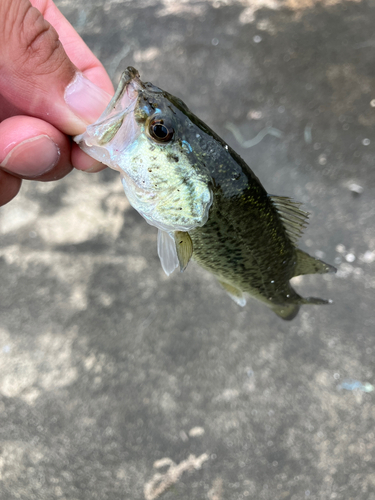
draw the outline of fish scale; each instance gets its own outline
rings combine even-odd
[[[294,266],[293,258],[295,258],[293,246],[286,236],[282,226],[271,214],[265,214],[264,208],[260,202],[258,212],[263,209],[263,215],[272,223],[265,226],[262,219],[254,208],[254,204],[245,195],[237,202],[225,196],[216,195],[214,199],[214,203],[210,213],[210,218],[204,227],[196,229],[190,233],[193,243],[195,260],[205,267],[206,253],[218,254],[221,258],[215,260],[213,267],[220,271],[221,277],[228,282],[246,292],[253,293],[255,290],[266,299],[274,294],[277,289],[284,288],[285,283],[292,274]],[[216,231],[221,227],[225,232]],[[248,217],[248,213],[254,213],[252,217]],[[277,250],[277,258],[275,258],[275,250]],[[231,258],[236,255],[235,261]],[[271,281],[275,282],[274,286]]]
[[[286,197],[269,195],[256,176],[242,158],[205,124],[179,99],[151,84],[142,82],[137,71],[130,67],[123,73],[116,94],[98,121],[88,127],[85,133],[74,139],[85,152],[120,172],[125,190],[131,204],[152,225],[159,229],[158,252],[164,270],[169,275],[178,265],[181,271],[185,270],[191,258],[214,275],[235,302],[244,307],[247,294],[263,302],[284,320],[294,319],[301,304],[328,304],[326,300],[311,297],[303,298],[291,287],[289,280],[296,275],[335,272],[333,267],[297,248],[296,243],[306,225],[307,214],[300,209],[299,204]]]

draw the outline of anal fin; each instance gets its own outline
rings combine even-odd
[[[297,276],[309,274],[315,274],[334,273],[336,272],[336,268],[322,261],[311,256],[305,252],[299,249],[296,250],[297,258],[297,263],[294,272],[293,276]]]
[[[232,299],[237,304],[243,308],[246,304],[246,299],[243,294],[243,292],[239,289],[225,282],[219,280],[220,285],[221,285]]]

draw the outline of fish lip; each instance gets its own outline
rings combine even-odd
[[[121,96],[131,83],[132,84],[139,89],[146,89],[145,84],[141,81],[139,71],[132,66],[128,66],[123,72],[121,76],[119,84],[115,94],[114,99],[119,92]]]
[[[125,82],[127,84],[131,83],[134,80],[136,80],[137,84],[144,89],[146,88],[145,84],[140,80],[140,75],[138,71],[138,70],[131,66],[128,66],[125,70],[122,75],[124,76]]]
[[[131,66],[128,66],[123,73],[125,76],[127,81],[130,81],[135,78],[140,78],[140,74],[139,74],[138,70]]]
[[[115,93],[103,114],[103,115],[108,116],[109,113],[115,109],[117,104],[121,101],[126,92],[131,102],[136,99],[136,96],[129,96],[129,86],[133,87],[133,91],[138,94],[142,90],[146,88],[140,78],[139,72],[132,66],[128,66],[121,76],[120,81],[118,85]]]

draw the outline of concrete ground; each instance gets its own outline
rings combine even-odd
[[[375,316],[375,34],[375,2],[371,0],[89,0],[57,0],[57,4],[107,68],[115,84],[126,65],[134,65],[146,79],[180,97],[243,156],[270,193],[292,196],[312,214],[300,247],[338,267],[337,275],[302,277],[295,285],[301,293],[334,299],[332,307],[305,306],[293,323],[282,322],[261,304],[251,301],[243,310],[230,300],[211,276],[195,265],[168,278],[163,273],[156,253],[156,232],[129,206],[115,171],[91,175],[77,172],[56,183],[24,183],[20,196],[0,211],[0,500],[193,500],[375,500]],[[277,132],[249,149],[241,145],[271,125]]]

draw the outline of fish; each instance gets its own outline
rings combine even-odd
[[[84,133],[74,138],[84,152],[120,173],[125,193],[130,203],[148,223],[158,229],[157,248],[163,270],[169,276],[177,267],[184,271],[192,259],[216,277],[222,287],[239,306],[245,306],[248,296],[255,298],[268,306],[276,315],[285,320],[292,320],[304,304],[327,304],[331,302],[320,298],[300,296],[289,283],[292,277],[303,275],[336,272],[335,268],[297,248],[297,242],[307,224],[308,214],[300,208],[301,204],[286,196],[269,195],[258,178],[241,157],[207,125],[191,112],[183,101],[149,82],[143,83],[136,68],[128,67],[123,73],[114,96],[100,118],[88,127]]]

